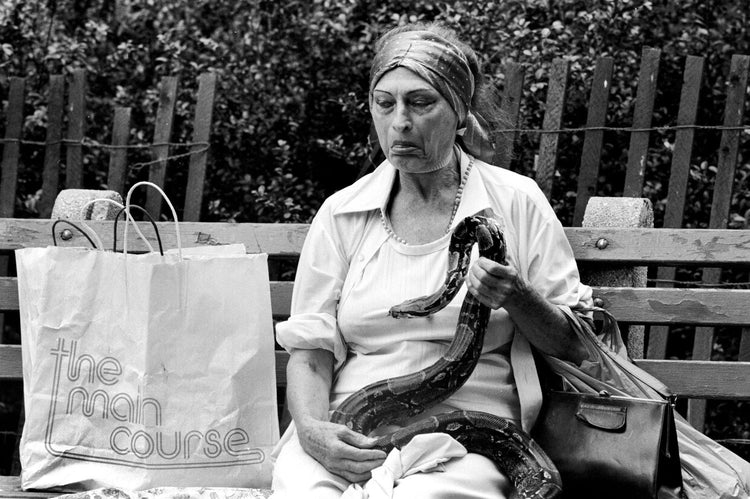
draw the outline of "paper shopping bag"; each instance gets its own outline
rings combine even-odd
[[[273,336],[266,255],[229,254],[205,249],[200,254],[132,255],[78,248],[25,248],[17,251],[26,419],[21,442],[22,486],[27,489],[64,488],[70,490],[115,487],[137,490],[159,486],[268,487],[270,480],[269,452],[278,439]]]

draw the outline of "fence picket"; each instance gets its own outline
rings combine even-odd
[[[12,217],[14,213],[20,149],[20,141],[22,136],[23,122],[23,108],[25,88],[25,79],[18,77],[9,77],[8,103],[6,119],[5,140],[0,168],[0,218]],[[10,261],[8,255],[0,255],[0,276],[7,276]],[[5,318],[4,314],[0,314],[0,343],[5,341],[4,336],[4,328]]]
[[[678,129],[676,133],[668,187],[668,194],[663,226],[667,228],[677,228],[682,227],[684,213],[686,192],[693,146],[694,128]],[[688,56],[685,65],[677,121],[677,125],[692,125],[696,123],[699,96],[703,74],[704,61],[703,57]],[[649,333],[647,357],[663,359],[666,352],[669,330],[668,326],[655,326],[650,328]],[[675,279],[676,269],[672,267],[662,267],[657,269],[657,279],[670,281]]]
[[[112,145],[118,148],[111,150],[108,171],[108,179],[107,184],[109,189],[124,195],[126,190],[127,170],[127,149],[123,146],[127,146],[129,140],[131,113],[131,107],[115,107],[112,132]]]
[[[642,54],[633,121],[633,128],[650,128],[656,92],[660,50],[651,48],[644,48]],[[641,197],[642,193],[647,156],[650,137],[650,131],[635,131],[631,133],[628,154],[628,160],[623,195],[627,197]]]
[[[709,222],[709,228],[726,228],[727,226],[739,148],[740,130],[725,129],[722,133],[718,155],[716,176]],[[748,80],[748,70],[750,66],[750,56],[734,55],[731,61],[723,126],[734,127],[741,125],[744,115],[745,97]],[[696,327],[692,358],[697,360],[710,359],[714,340],[714,328]],[[706,401],[702,399],[693,399],[688,401],[688,421],[696,428],[702,431],[705,421]],[[721,268],[708,268],[703,270],[703,283],[719,283],[721,279]]]
[[[543,130],[557,130],[561,128],[567,88],[569,69],[569,61],[559,58],[554,60],[550,71],[543,124]],[[535,174],[535,180],[548,199],[550,198],[556,167],[559,133],[544,133],[541,137],[540,142],[537,166],[537,170]]]
[[[602,145],[604,134],[604,130],[587,130],[585,134],[578,180],[577,194],[573,220],[573,226],[581,226],[586,206],[590,197],[596,194],[598,176],[601,158]],[[597,60],[593,76],[587,116],[586,127],[603,127],[605,123],[613,70],[613,57],[602,57]]]
[[[741,332],[740,347],[739,346],[738,360],[746,362],[750,361],[750,328],[743,328]]]
[[[173,124],[178,81],[176,77],[162,77],[160,85],[159,104],[156,118],[154,136],[153,156],[158,161],[151,165],[149,171],[149,181],[161,187],[165,184],[167,160],[169,149],[168,143],[171,137]],[[162,198],[156,190],[148,190],[146,200],[146,208],[153,218],[158,220],[161,212]]]
[[[66,188],[83,188],[83,166],[82,143],[85,132],[85,112],[86,74],[84,69],[77,69],[73,71],[72,78],[69,88],[68,109],[68,128],[67,139],[72,142],[67,144],[66,151]]]
[[[501,109],[505,117],[508,121],[509,128],[516,129],[519,122],[520,106],[522,97],[525,74],[523,66],[517,63],[508,63],[505,68],[505,78],[504,87],[502,95]],[[508,143],[502,147],[498,147],[493,160],[493,164],[506,169],[510,168],[513,156],[513,148],[516,142],[518,133],[515,131],[510,131],[503,134],[502,139]]]
[[[63,75],[51,75],[50,79],[48,105],[46,139],[44,158],[44,167],[42,177],[42,192],[39,202],[39,212],[41,217],[48,218],[51,214],[55,199],[59,189],[60,174],[61,142],[63,134],[63,123],[65,92],[65,80]]]
[[[5,137],[6,141],[3,148],[2,165],[0,179],[0,217],[4,218],[13,216],[15,203],[21,140],[23,124],[23,109],[25,89],[25,79],[18,77],[9,77],[8,105]]]
[[[190,156],[189,168],[183,217],[184,221],[199,221],[204,189],[206,166],[208,155],[208,150],[205,146],[195,145],[192,151],[198,151]],[[193,142],[197,144],[209,142],[216,82],[216,73],[204,73],[199,76],[199,85],[195,110],[193,134]]]

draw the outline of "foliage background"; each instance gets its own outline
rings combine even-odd
[[[616,66],[607,118],[609,126],[628,127],[632,119],[641,52],[645,46],[662,49],[654,126],[675,124],[685,55],[705,56],[706,66],[698,124],[721,124],[731,54],[750,54],[749,6],[733,0],[510,0],[506,1],[304,0],[1,0],[0,5],[0,87],[6,107],[8,75],[27,77],[25,140],[44,140],[48,76],[86,67],[88,78],[87,136],[105,144],[109,139],[114,105],[133,108],[131,142],[148,143],[153,134],[160,77],[174,74],[181,80],[173,142],[190,142],[196,76],[205,71],[215,71],[218,81],[203,221],[309,221],[324,197],[353,181],[368,164],[367,77],[374,39],[390,27],[414,20],[438,20],[457,30],[481,55],[488,76],[502,92],[504,66],[510,61],[523,64],[526,74],[520,128],[541,129],[549,66],[556,57],[568,57],[572,66],[563,127],[584,127],[589,84],[597,56],[613,56]],[[684,226],[706,227],[720,135],[700,130],[696,135]],[[564,225],[571,223],[583,134],[570,134],[562,137],[552,204]],[[653,133],[647,162],[644,194],[654,202],[657,227],[663,216],[674,131]],[[622,190],[629,138],[625,133],[607,132],[605,139],[598,195],[618,195]],[[16,216],[35,216],[41,181],[42,148],[23,147]],[[748,191],[748,134],[743,134],[729,226],[743,228],[750,201]],[[108,154],[103,149],[85,148],[85,187],[105,188]],[[750,420],[739,416],[743,405],[712,422],[714,434],[750,437]],[[512,169],[531,175],[539,136],[529,132],[518,139]],[[177,161],[169,165],[167,188],[177,207],[182,205],[187,161]],[[720,355],[736,355],[738,334],[732,334],[718,340]],[[150,159],[144,152],[130,152],[130,164]],[[145,170],[131,170],[130,182],[146,178]]]
[[[86,67],[89,90],[87,136],[102,142],[108,142],[114,105],[133,107],[132,142],[147,143],[153,135],[160,77],[176,74],[181,82],[174,142],[189,142],[195,81],[200,72],[215,71],[219,79],[204,219],[248,221],[308,221],[323,198],[355,179],[367,161],[369,118],[366,106],[367,77],[373,42],[385,29],[412,20],[438,20],[454,28],[481,54],[488,77],[502,90],[504,65],[510,61],[521,63],[527,71],[520,128],[541,128],[549,67],[554,58],[565,57],[572,62],[564,127],[584,126],[588,86],[597,57],[607,55],[616,61],[608,118],[609,126],[626,127],[631,123],[641,51],[648,46],[662,49],[657,100],[653,120],[655,126],[675,124],[685,55],[706,56],[706,73],[699,119],[700,124],[721,124],[726,80],[731,54],[749,53],[750,37],[745,28],[750,8],[730,0],[641,1],[631,0],[416,1],[312,0],[295,1],[229,0],[4,0],[0,5],[0,86],[8,75],[26,75],[29,110],[24,137],[43,139],[46,114],[46,87],[49,75]],[[697,132],[686,226],[706,226],[719,133]],[[562,138],[553,205],[564,224],[570,223],[583,134],[569,134]],[[647,164],[645,193],[655,204],[658,225],[663,212],[674,132],[654,133]],[[599,194],[617,195],[622,189],[629,136],[625,133],[613,132],[606,134]],[[33,217],[40,181],[38,169],[28,168],[22,171],[18,210]],[[94,189],[106,183],[107,152],[91,147],[86,152],[86,182]],[[732,224],[742,225],[748,207],[746,149],[744,140],[738,186],[732,209]],[[517,140],[515,170],[531,174],[539,136],[530,132]],[[170,164],[169,181],[182,186],[186,162]],[[24,165],[40,164],[41,148],[25,147]],[[135,151],[128,157],[133,164],[148,158]],[[144,171],[131,171],[132,180],[144,177]]]

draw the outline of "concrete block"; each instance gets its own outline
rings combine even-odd
[[[653,227],[653,210],[650,200],[642,198],[600,197],[591,197],[587,205],[582,225],[584,227],[629,228]],[[605,268],[581,268],[581,278],[584,283],[594,286],[606,286],[645,287],[647,283],[647,267],[623,266],[612,266]],[[631,326],[626,333],[626,338],[629,355],[633,358],[643,358],[645,328],[641,326]]]
[[[64,189],[57,195],[51,214],[51,219],[82,220],[113,220],[119,211],[118,207],[111,203],[103,202],[94,203],[88,207],[85,214],[81,213],[83,208],[87,202],[97,199],[110,199],[124,205],[122,198],[118,192],[109,190]]]

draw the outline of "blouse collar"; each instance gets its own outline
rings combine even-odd
[[[349,189],[348,197],[334,210],[334,215],[380,210],[385,210],[397,172],[396,168],[386,159],[371,173],[353,184]],[[451,230],[464,218],[490,208],[489,197],[483,182],[480,170],[487,167],[495,168],[475,158],[474,165],[467,178],[460,203],[455,217],[452,223]],[[460,153],[461,169],[462,176],[469,166],[470,158],[465,152],[459,149]]]

